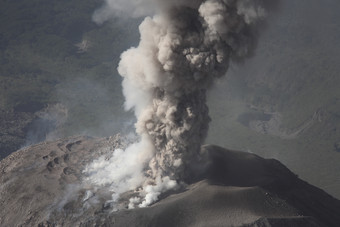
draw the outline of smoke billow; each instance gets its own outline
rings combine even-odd
[[[145,18],[139,28],[141,37],[139,46],[128,50],[122,54],[118,70],[123,79],[123,92],[126,99],[125,106],[127,110],[133,109],[137,118],[136,131],[140,138],[140,142],[136,145],[131,146],[121,153],[123,160],[113,162],[125,162],[133,168],[125,170],[116,165],[109,171],[115,171],[119,169],[120,175],[111,177],[112,182],[121,183],[124,187],[117,184],[119,188],[113,188],[118,193],[140,187],[139,196],[130,199],[130,208],[135,205],[146,206],[157,200],[160,193],[175,187],[177,182],[188,178],[190,164],[199,160],[199,150],[207,134],[208,126],[210,120],[206,103],[206,92],[212,84],[215,78],[219,78],[226,74],[230,60],[238,60],[247,57],[253,50],[256,42],[255,29],[259,21],[263,19],[266,14],[261,0],[185,0],[167,1],[163,0],[125,1],[121,4],[117,4],[122,1],[106,0],[106,6],[97,11],[94,16],[95,21],[101,23],[111,15],[118,11],[122,12],[126,8],[133,17],[157,12],[154,16]],[[93,181],[100,176],[92,175]]]

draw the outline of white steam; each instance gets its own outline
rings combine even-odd
[[[94,14],[94,21],[101,23],[109,18],[122,12],[128,13],[132,16],[141,16],[157,11],[156,15],[152,17],[146,17],[139,28],[141,37],[139,46],[128,50],[122,54],[118,70],[123,79],[123,92],[126,99],[125,106],[127,110],[133,109],[137,118],[136,131],[142,141],[130,146],[125,151],[115,150],[113,157],[108,160],[97,160],[87,170],[93,182],[100,185],[109,184],[116,195],[140,187],[139,196],[130,198],[129,208],[133,208],[137,204],[141,207],[147,206],[157,200],[159,195],[163,192],[176,187],[176,182],[188,179],[190,172],[190,164],[200,159],[198,154],[200,147],[206,136],[210,119],[206,102],[206,92],[215,79],[226,74],[230,59],[241,59],[248,56],[255,46],[254,28],[259,20],[264,17],[265,12],[259,1],[253,0],[177,0],[173,1],[159,0],[128,1],[114,0],[107,0],[106,5]]]
[[[141,185],[141,183],[145,181],[145,177],[143,171],[145,165],[150,159],[153,155],[152,153],[153,149],[151,144],[148,144],[148,140],[142,140],[141,142],[133,144],[125,150],[120,149],[116,149],[113,153],[112,157],[102,157],[96,160],[84,170],[89,176],[90,180],[97,185],[102,186],[108,186],[109,184],[111,190],[118,194],[131,190],[135,189],[136,185]]]

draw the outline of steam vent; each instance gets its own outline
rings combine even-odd
[[[321,3],[316,0],[303,1],[281,0],[80,0],[55,1],[47,4],[40,0],[24,1],[0,1],[0,54],[0,173],[0,227],[27,226],[50,227],[64,226],[173,227],[220,226],[241,227],[340,227],[340,201],[336,198],[339,194],[339,154],[340,118],[339,67],[340,53],[332,43],[338,43],[335,37],[340,37],[339,14],[340,4],[333,0]],[[303,9],[306,14],[298,25],[296,18],[301,15],[297,9]],[[323,10],[327,4],[334,6],[333,13]],[[287,15],[282,19],[281,10]],[[326,33],[327,29],[338,34]]]
[[[129,201],[125,199],[133,192],[125,192],[117,202],[113,204],[109,185],[98,188],[86,183],[83,172],[87,165],[93,160],[103,156],[109,159],[112,155],[112,149],[121,148],[126,145],[126,141],[117,136],[103,139],[84,137],[77,137],[38,144],[18,151],[1,161],[0,166],[1,175],[0,202],[0,222],[1,226],[309,226],[338,226],[340,222],[338,212],[340,208],[340,202],[323,191],[301,180],[278,161],[271,159],[264,159],[256,155],[244,152],[234,151],[211,145],[206,145],[201,148],[201,152],[206,164],[205,171],[191,180],[188,184],[161,196],[158,201],[145,208],[127,209]],[[120,207],[118,211],[112,212],[113,206]]]

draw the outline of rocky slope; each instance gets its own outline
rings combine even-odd
[[[213,91],[209,99],[212,121],[207,142],[239,150],[249,150],[264,157],[273,157],[278,159],[303,178],[340,199],[340,147],[340,90],[338,86],[340,82],[339,71],[340,49],[338,43],[340,35],[339,1],[333,0],[322,1],[318,0],[283,1],[268,22],[266,29],[261,34],[255,56],[249,59],[243,65],[232,64],[225,81],[219,81],[217,89]],[[93,135],[101,137],[120,132],[130,120],[122,108],[121,80],[116,71],[120,53],[139,41],[138,30],[139,20],[125,21],[118,20],[98,26],[91,21],[92,13],[102,4],[102,0],[62,0],[47,4],[45,0],[17,1],[0,0],[0,107],[5,111],[0,111],[0,159],[24,145],[29,138],[27,128],[36,112],[41,110],[49,104],[62,103],[68,110],[68,116],[61,128],[61,137],[79,134]],[[37,124],[36,128],[38,132],[45,130],[46,124]]]
[[[93,186],[84,183],[84,175],[81,171],[92,161],[101,156],[110,157],[114,149],[126,146],[128,142],[116,136],[107,138],[76,137],[38,144],[15,152],[0,162],[0,207],[0,226],[7,226],[340,226],[340,219],[337,213],[340,209],[340,202],[321,190],[301,180],[278,161],[271,159],[264,159],[254,154],[229,150],[217,146],[207,145],[202,147],[202,155],[206,168],[203,173],[193,177],[181,190],[164,194],[160,201],[149,207],[130,210],[122,210],[113,212],[109,202],[111,195],[107,188],[101,188],[94,193]]]

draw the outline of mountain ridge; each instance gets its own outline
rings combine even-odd
[[[100,156],[109,157],[116,148],[127,146],[126,142],[119,136],[104,138],[95,138],[80,136],[46,142],[24,148],[12,154],[0,162],[0,169],[1,173],[0,203],[3,208],[0,212],[0,224],[5,226],[22,225],[56,226],[61,225],[84,226],[178,226],[254,226],[258,225],[267,226],[339,226],[340,220],[337,214],[340,207],[340,201],[334,198],[323,191],[301,180],[277,160],[271,159],[264,159],[252,153],[229,150],[214,145],[206,145],[202,147],[202,155],[205,168],[186,186],[179,191],[175,191],[163,196],[161,200],[146,208],[141,208],[112,212],[112,206],[105,201],[111,200],[109,190],[104,187],[96,192],[89,184],[85,187],[82,183],[83,175],[82,170],[87,165]]]

